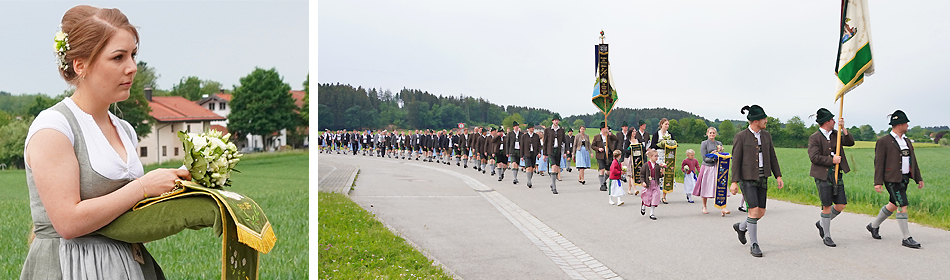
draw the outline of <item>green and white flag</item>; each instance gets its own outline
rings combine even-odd
[[[835,72],[838,79],[836,101],[863,82],[865,76],[871,76],[874,72],[872,53],[870,27],[867,4],[867,0],[842,0],[842,14],[840,26],[839,49]]]

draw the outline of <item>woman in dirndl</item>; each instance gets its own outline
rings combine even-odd
[[[658,147],[658,143],[665,138],[675,140],[673,134],[668,131],[669,127],[669,119],[664,118],[659,121],[659,129],[653,135],[651,144],[650,148],[656,150],[658,158],[658,164],[666,168],[665,157],[665,149]],[[666,192],[663,191],[661,201],[664,204],[668,204],[666,198]],[[665,178],[659,178],[661,189],[664,184]]]
[[[142,244],[132,244],[98,235],[96,231],[114,220],[144,198],[153,197],[172,190],[177,179],[191,180],[188,170],[158,169],[145,173],[136,148],[139,140],[131,124],[109,112],[110,104],[127,100],[138,68],[135,59],[139,41],[137,30],[119,9],[103,9],[81,5],[68,9],[61,21],[61,31],[55,36],[58,74],[75,89],[73,94],[40,113],[31,124],[25,140],[24,159],[33,228],[28,250],[19,279],[165,279],[161,269]]]
[[[714,127],[709,127],[706,134],[708,139],[702,142],[700,148],[700,153],[703,157],[703,162],[697,175],[697,179],[692,194],[701,197],[703,203],[702,210],[703,214],[708,214],[707,207],[707,199],[715,197],[715,190],[717,183],[717,176],[718,170],[716,164],[717,159],[714,157],[706,157],[707,154],[721,152],[723,148],[722,142],[715,140],[718,130]],[[721,210],[721,216],[731,213],[723,207]],[[730,192],[726,192],[726,197],[730,196]]]
[[[585,131],[586,130],[585,126],[580,126],[579,133],[575,138],[573,147],[574,151],[573,155],[575,163],[575,167],[579,170],[579,178],[578,180],[582,185],[586,183],[585,178],[585,170],[591,168],[590,147],[590,140]]]

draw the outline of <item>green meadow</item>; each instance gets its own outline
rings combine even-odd
[[[309,209],[308,190],[308,152],[284,152],[269,154],[252,154],[245,156],[237,167],[242,173],[234,173],[232,190],[254,199],[265,212],[272,225],[278,240],[274,248],[267,254],[260,254],[260,279],[304,279],[308,277],[309,262],[308,245],[308,213]],[[168,279],[218,279],[221,273],[221,238],[214,235],[210,228],[198,230],[185,230],[173,236],[146,244],[148,249],[162,267]],[[23,170],[0,171],[0,206],[3,210],[0,225],[0,267],[0,279],[17,279],[28,250],[27,238],[31,225],[28,191]],[[145,168],[146,172],[158,168],[177,168],[181,163],[167,163],[162,165],[150,165]]]

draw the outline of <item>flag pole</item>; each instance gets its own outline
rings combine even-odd
[[[844,127],[843,128],[843,124],[839,120],[838,124],[839,128],[837,136],[836,150],[835,153],[836,156],[840,155],[841,147],[841,139]],[[840,165],[840,161],[838,164],[835,164],[834,181],[837,186],[839,178],[838,177]],[[843,108],[844,96],[842,95],[840,99],[839,108],[839,118],[843,118]]]

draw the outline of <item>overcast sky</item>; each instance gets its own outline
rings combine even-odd
[[[497,104],[548,108],[564,116],[597,112],[590,102],[594,79],[593,45],[599,43],[598,34],[603,29],[610,48],[609,58],[620,99],[617,106],[632,108],[668,107],[693,112],[709,119],[745,119],[739,109],[745,104],[760,104],[769,115],[785,121],[799,115],[808,126],[815,121],[806,117],[824,106],[838,115],[838,105],[834,103],[835,83],[834,69],[839,35],[840,1],[824,0],[775,1],[435,1],[386,1],[334,0],[318,3],[318,81],[398,91],[403,88],[418,89],[438,95],[461,95],[483,97]],[[950,1],[928,1],[925,5],[916,2],[871,0],[869,4],[873,53],[877,72],[846,97],[844,116],[848,126],[870,124],[877,130],[887,129],[886,115],[897,109],[905,110],[913,126],[950,125],[948,66],[950,62],[950,24],[946,17]]]
[[[215,80],[229,90],[257,67],[266,69],[275,68],[292,89],[301,90],[308,73],[309,44],[308,1],[292,1],[115,1],[0,1],[0,90],[16,94],[29,93],[43,93],[53,96],[61,94],[68,86],[57,73],[55,57],[52,50],[54,36],[65,12],[72,7],[83,4],[99,7],[120,9],[138,29],[141,40],[137,60],[147,62],[159,75],[158,88],[169,90],[184,77],[196,76],[203,80]]]

